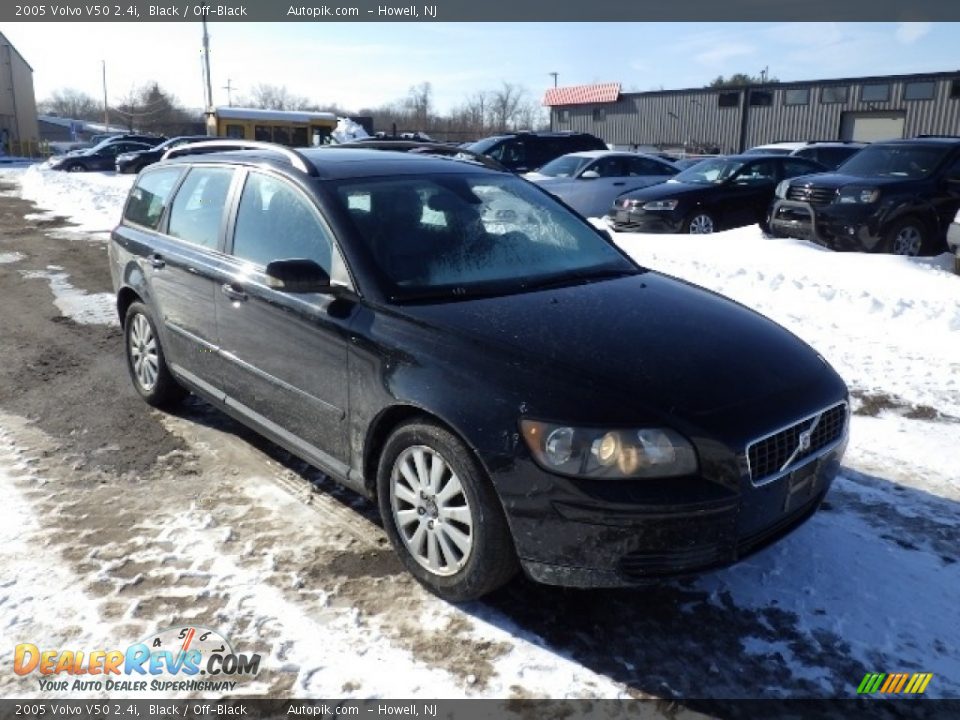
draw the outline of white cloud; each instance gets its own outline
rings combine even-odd
[[[721,42],[695,55],[695,59],[699,62],[705,65],[715,65],[722,64],[735,57],[739,57],[754,54],[755,48],[749,44],[737,42]]]
[[[908,45],[912,44],[929,33],[932,28],[932,22],[903,22],[899,23],[895,34],[897,41],[903,44]]]

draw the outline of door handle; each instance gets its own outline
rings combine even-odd
[[[157,269],[161,269],[165,267],[165,260],[161,255],[157,254],[152,254],[148,256],[148,260],[153,268]]]
[[[246,301],[249,298],[245,291],[232,283],[226,283],[221,286],[221,290],[224,295],[233,301],[240,302]]]
[[[611,183],[615,186],[624,186],[625,184],[625,182],[613,182],[615,183]]]

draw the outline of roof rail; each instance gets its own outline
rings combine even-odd
[[[184,155],[194,154],[198,151],[211,151],[262,150],[282,155],[287,158],[294,167],[311,176],[315,177],[319,175],[317,168],[307,157],[291,148],[274,143],[236,139],[221,139],[184,144],[167,150],[161,159],[165,160]]]
[[[914,138],[935,138],[956,139],[960,139],[960,135],[950,134],[919,134],[914,136]]]
[[[443,157],[464,162],[469,162],[482,165],[490,169],[503,172],[510,172],[510,170],[491,157],[459,146],[433,142],[405,140],[365,140],[361,139],[353,142],[324,146],[331,149],[339,148],[344,149],[357,148],[381,150],[390,150]]]

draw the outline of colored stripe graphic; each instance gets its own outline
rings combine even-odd
[[[933,673],[895,673],[891,674],[879,673],[866,673],[857,689],[857,694],[870,694],[878,692],[886,694],[923,694],[933,677]]]

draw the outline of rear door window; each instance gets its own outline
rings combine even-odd
[[[168,234],[172,236],[203,247],[214,249],[218,247],[225,205],[234,171],[228,168],[201,167],[191,169],[176,195],[171,206]]]
[[[182,172],[181,168],[171,168],[155,169],[140,175],[131,191],[124,212],[124,218],[127,222],[152,229],[157,229],[173,189]]]

